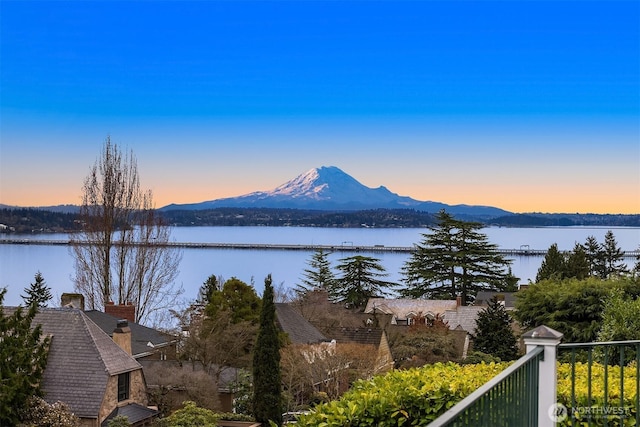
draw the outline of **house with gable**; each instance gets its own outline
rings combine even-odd
[[[34,325],[42,325],[42,334],[51,337],[46,366],[41,384],[45,400],[50,403],[60,401],[69,405],[71,411],[79,417],[83,427],[106,427],[109,420],[119,415],[128,417],[130,424],[136,427],[149,425],[158,414],[155,409],[147,407],[147,395],[145,379],[141,365],[130,355],[130,330],[126,321],[120,322],[113,332],[114,340],[95,324],[82,310],[73,308],[41,308],[33,320]],[[16,308],[6,307],[5,312],[9,313]]]
[[[388,371],[393,368],[393,360],[385,331],[381,328],[374,325],[370,316],[359,313],[354,313],[339,306],[341,315],[328,322],[324,319],[319,319],[313,322],[308,321],[298,310],[294,305],[285,303],[276,303],[276,316],[278,324],[281,330],[286,333],[293,344],[303,344],[314,345],[322,347],[346,345],[359,346],[364,353],[375,355],[374,364],[371,368],[372,373],[379,373]],[[327,305],[334,305],[324,300]],[[327,306],[327,312],[331,310]]]
[[[380,313],[391,316],[390,324],[395,325],[412,325],[418,322],[430,322],[443,316],[446,311],[453,310],[462,305],[460,299],[456,300],[441,300],[403,299],[370,298],[363,312],[372,315]]]
[[[127,318],[129,327],[131,331],[131,350],[133,358],[139,361],[154,360],[177,360],[177,347],[178,339],[174,336],[134,322],[130,316],[120,316],[116,317],[108,312],[104,312],[97,310],[88,310],[84,312],[92,321],[106,333],[112,337],[119,321]]]

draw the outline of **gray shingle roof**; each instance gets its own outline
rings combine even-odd
[[[171,344],[175,342],[175,338],[154,329],[132,322],[127,322],[131,332],[131,345],[132,353],[134,358],[145,356],[155,348],[163,347]],[[104,312],[95,310],[89,310],[84,313],[106,333],[111,336],[120,319]],[[154,344],[152,348],[148,343]]]
[[[457,304],[456,300],[433,300],[411,299],[398,299],[370,298],[365,309],[365,313],[381,312],[387,314],[393,314],[396,319],[406,319],[410,315],[414,316],[419,315],[425,316],[429,313],[436,315],[442,315],[448,310],[455,310]]]
[[[158,415],[159,411],[145,407],[135,403],[131,403],[121,407],[118,407],[102,422],[101,427],[108,427],[110,421],[117,416],[122,416],[127,417],[129,424],[134,424],[143,420],[148,420]]]
[[[35,318],[33,324],[42,324],[42,333],[52,337],[42,384],[45,400],[49,402],[62,401],[68,404],[75,414],[84,418],[97,418],[109,377],[120,373],[141,369],[141,365],[123,350],[106,334],[80,310],[71,308],[42,308]],[[5,313],[9,315],[14,308],[5,307]]]
[[[449,310],[444,313],[443,321],[448,324],[449,329],[461,329],[474,335],[476,327],[476,320],[479,312],[487,308],[486,307],[478,306],[460,306],[453,310]]]
[[[378,347],[381,341],[383,332],[381,328],[374,328],[360,327],[358,328],[339,327],[335,328],[331,328],[328,333],[330,334],[331,338],[336,340],[337,343],[354,343],[370,345]]]
[[[487,306],[492,297],[496,296],[505,302],[505,308],[514,308],[516,300],[516,292],[506,292],[484,291],[478,291],[474,304],[480,306],[480,305]]]
[[[328,341],[328,339],[316,328],[312,325],[293,307],[289,304],[285,303],[275,303],[277,322],[282,330],[287,333],[292,343],[297,344],[313,344]]]

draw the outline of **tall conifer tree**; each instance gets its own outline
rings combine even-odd
[[[280,364],[280,347],[278,330],[275,321],[275,314],[274,293],[270,273],[265,280],[265,285],[260,316],[260,325],[253,360],[253,372],[254,388],[253,411],[255,419],[265,425],[272,421],[278,425],[282,425],[282,398]]]
[[[557,243],[553,243],[547,251],[536,276],[536,282],[539,282],[550,279],[561,280],[566,277],[567,267],[567,261],[565,255],[559,251]]]
[[[25,288],[26,295],[21,295],[27,307],[31,306],[33,304],[40,308],[47,306],[48,301],[52,299],[52,295],[49,287],[45,283],[45,281],[40,271],[38,271],[35,276],[35,282],[31,284],[29,288]]]
[[[605,235],[604,245],[602,245],[604,264],[604,278],[608,278],[612,276],[627,273],[628,270],[624,261],[624,252],[619,247],[612,231],[610,229]]]
[[[478,351],[498,357],[503,361],[508,361],[516,359],[518,351],[517,340],[511,327],[512,319],[502,303],[494,296],[489,302],[488,307],[478,313],[474,338],[474,349]]]
[[[319,248],[312,256],[308,263],[308,268],[304,269],[304,274],[301,282],[296,288],[295,290],[300,296],[311,290],[318,289],[329,290],[335,282],[335,277],[331,269],[330,263],[328,259],[328,253]]]
[[[490,290],[503,291],[513,284],[514,279],[507,270],[511,262],[500,254],[496,245],[489,242],[486,235],[478,231],[484,226],[479,223],[458,220],[443,210],[437,216],[437,225],[429,227],[430,233],[423,234],[423,241],[418,244],[403,268],[405,287],[398,291],[403,296],[413,298],[455,299],[460,294],[465,305],[472,301],[479,290]]]
[[[20,420],[20,414],[26,410],[30,397],[41,395],[40,383],[46,364],[47,352],[50,338],[42,338],[40,324],[32,328],[32,322],[37,312],[37,304],[30,304],[26,310],[20,307],[8,315],[4,314],[3,302],[6,289],[0,289],[0,426],[17,425]]]

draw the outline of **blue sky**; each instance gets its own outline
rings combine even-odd
[[[488,204],[514,211],[640,213],[640,4],[635,1],[325,1],[10,1],[0,1],[0,203],[25,206],[78,202],[83,181],[106,136],[136,154],[144,186],[153,189],[157,205],[195,202],[271,189],[315,166],[335,165],[370,187],[382,185],[402,195],[448,203]]]

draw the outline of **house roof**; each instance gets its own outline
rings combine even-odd
[[[457,304],[457,300],[433,300],[411,299],[398,299],[370,298],[365,309],[365,313],[381,312],[387,314],[392,314],[399,319],[405,319],[410,315],[425,315],[430,312],[435,315],[442,314],[448,310],[455,310]]]
[[[443,321],[448,324],[449,329],[455,330],[456,329],[461,329],[469,333],[474,334],[476,327],[476,320],[479,312],[487,308],[486,307],[478,306],[460,306],[455,309],[446,311],[443,316]]]
[[[141,421],[150,419],[155,416],[159,415],[159,411],[134,403],[131,403],[121,407],[116,407],[106,419],[101,423],[101,427],[108,427],[110,421],[117,416],[126,416],[129,424],[134,424]]]
[[[141,365],[123,350],[88,317],[80,310],[72,308],[42,308],[36,315],[32,325],[42,324],[42,334],[51,336],[51,342],[41,385],[45,400],[51,402],[61,401],[67,403],[75,414],[83,418],[97,418],[103,400],[109,376],[141,369]],[[16,308],[4,307],[5,313],[9,314]]]
[[[373,328],[361,327],[357,328],[349,327],[338,327],[334,328],[331,328],[328,333],[330,334],[331,338],[336,340],[337,344],[350,342],[353,343],[379,346],[382,338],[383,330],[379,328]]]
[[[292,306],[286,303],[275,303],[277,321],[283,332],[287,333],[292,343],[297,344],[311,344],[328,341],[328,339],[316,328],[310,323]]]
[[[147,327],[133,322],[127,322],[131,332],[131,349],[134,358],[146,356],[156,348],[167,346],[175,342],[176,338],[152,328]],[[89,310],[84,312],[97,326],[111,337],[115,328],[116,329],[119,318],[97,310]]]
[[[493,296],[498,296],[499,299],[503,299],[505,303],[505,308],[514,308],[516,300],[516,292],[506,292],[484,291],[478,291],[473,305],[481,305],[486,306]]]

